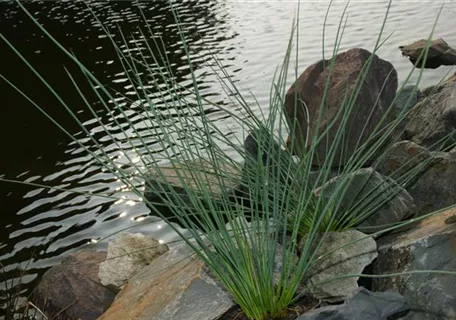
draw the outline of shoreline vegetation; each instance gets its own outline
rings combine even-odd
[[[151,68],[144,55],[141,59],[121,50],[120,46],[133,47],[130,35],[121,34],[120,44],[104,29],[144,110],[144,123],[151,132],[160,132],[164,138],[158,141],[160,152],[156,152],[136,130],[132,122],[128,128],[117,123],[130,146],[137,151],[138,160],[127,153],[128,166],[111,158],[58,93],[2,34],[1,39],[47,87],[80,126],[91,147],[71,135],[42,107],[33,102],[24,91],[4,77],[0,76],[66,134],[107,172],[123,183],[147,204],[152,214],[167,223],[182,240],[178,243],[166,244],[131,230],[112,235],[106,253],[85,249],[71,254],[60,264],[49,269],[28,301],[18,301],[12,296],[5,318],[109,320],[124,319],[251,319],[255,320],[316,319],[328,313],[338,319],[450,319],[456,312],[456,261],[450,247],[456,236],[456,192],[454,182],[456,178],[456,73],[430,88],[421,91],[418,87],[427,59],[432,59],[431,68],[437,64],[433,30],[414,52],[410,74],[419,73],[415,86],[398,86],[397,73],[393,65],[376,54],[388,37],[383,32],[391,5],[389,1],[374,49],[355,48],[339,53],[347,16],[343,12],[332,54],[303,70],[298,69],[299,13],[293,23],[284,58],[275,75],[266,114],[257,115],[254,108],[241,93],[215,54],[211,63],[230,106],[217,105],[201,94],[193,64],[198,55],[187,43],[179,14],[169,1],[191,72],[193,86],[184,88],[175,80],[164,43],[145,25],[138,30],[150,57],[159,68]],[[53,38],[18,1],[20,6],[50,40],[77,65],[108,114],[116,112],[129,119],[112,94],[75,56]],[[213,123],[204,111],[207,105],[230,117],[248,135],[244,141],[233,139]],[[121,150],[121,145],[97,116],[73,74],[67,72],[82,103]],[[140,69],[157,83],[156,92],[149,92],[139,76]],[[157,105],[156,99],[175,114],[171,121]],[[444,64],[451,63],[452,48],[446,43]],[[289,89],[286,83],[293,65],[295,81]],[[238,161],[227,155],[227,146],[243,158]],[[323,31],[323,49],[327,45]],[[113,194],[95,194],[109,198]],[[134,139],[126,133],[133,130]],[[425,287],[426,295],[417,287]]]

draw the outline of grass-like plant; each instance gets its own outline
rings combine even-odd
[[[41,318],[48,320],[43,311],[34,304],[23,297],[22,279],[27,275],[25,273],[28,267],[28,262],[23,269],[19,270],[19,274],[17,277],[7,278],[12,275],[4,269],[5,268],[0,261],[0,284],[2,285],[0,305],[1,306],[0,313],[0,318],[7,320],[27,320]]]
[[[198,56],[187,43],[179,16],[170,3],[171,9],[174,14],[190,71],[192,86],[184,87],[177,82],[166,49],[160,39],[148,28],[138,28],[141,44],[147,47],[147,55],[140,50],[134,56],[131,50],[121,50],[120,45],[128,49],[138,49],[138,41],[131,42],[132,36],[123,34],[120,29],[121,45],[109,37],[142,108],[141,125],[147,127],[151,134],[161,137],[152,146],[149,138],[141,135],[123,107],[117,103],[114,94],[101,83],[77,58],[54,39],[19,2],[28,15],[57,46],[72,59],[86,77],[99,101],[118,127],[125,140],[121,143],[98,117],[93,107],[70,72],[68,74],[83,103],[120,151],[125,144],[137,154],[125,153],[129,165],[117,162],[89,132],[68,104],[5,37],[0,34],[1,39],[16,53],[43,82],[80,126],[85,136],[94,146],[89,147],[71,134],[13,83],[1,76],[94,159],[105,170],[120,180],[139,196],[148,195],[144,200],[154,214],[169,222],[176,221],[190,233],[190,238],[173,224],[169,224],[194,250],[227,289],[249,319],[279,319],[285,315],[289,306],[299,298],[299,289],[317,259],[316,254],[322,238],[317,234],[352,229],[397,194],[398,188],[375,190],[347,208],[342,208],[340,202],[350,185],[353,173],[364,166],[374,155],[379,163],[396,139],[396,129],[407,114],[405,110],[393,123],[383,119],[367,142],[359,144],[356,152],[348,157],[345,166],[339,169],[337,183],[330,192],[323,187],[318,197],[314,192],[316,186],[323,186],[330,179],[336,152],[344,143],[344,133],[355,106],[355,102],[375,54],[383,42],[383,26],[379,33],[377,42],[358,80],[356,90],[346,97],[339,113],[330,126],[337,126],[336,137],[328,144],[326,157],[314,180],[312,163],[318,144],[328,139],[329,129],[309,133],[310,145],[298,160],[285,150],[285,132],[297,130],[282,113],[290,66],[295,62],[294,75],[298,75],[298,60],[299,18],[292,25],[290,39],[281,66],[277,69],[270,93],[270,102],[265,116],[262,111],[264,106],[250,104],[253,97],[245,97],[215,54],[207,67],[212,69],[219,80],[219,84],[230,104],[222,105],[214,103],[201,92],[193,62]],[[241,129],[251,133],[245,144],[229,131],[214,124],[206,111],[209,107],[222,115],[228,116]],[[395,179],[404,187],[420,170],[416,166]],[[341,18],[333,54],[337,54],[346,24],[345,10]],[[146,73],[155,85],[154,91],[148,90],[139,73]],[[317,120],[322,121],[330,74]],[[114,113],[122,116],[128,123],[127,128],[117,120]],[[303,235],[307,238],[303,248],[298,249],[299,241]],[[239,154],[239,161],[229,155],[227,150]],[[277,252],[282,266],[277,273]],[[170,211],[172,215],[164,215],[163,206]],[[169,171],[173,172],[174,183],[170,182]],[[330,69],[334,67],[335,59],[330,59]],[[384,25],[387,19],[390,3],[386,11]],[[109,198],[113,194],[100,194]],[[422,53],[426,59],[427,50]]]

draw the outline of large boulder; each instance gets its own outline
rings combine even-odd
[[[441,38],[433,40],[428,43],[428,40],[422,39],[415,42],[411,44],[403,46],[399,46],[403,56],[408,57],[411,62],[419,68],[430,68],[435,69],[442,65],[456,65],[456,50],[452,48]],[[423,51],[425,51],[428,46],[428,51],[425,63],[423,64],[419,59],[424,60],[424,55]]]
[[[285,100],[285,110],[290,127],[292,131],[288,139],[288,145],[296,155],[302,157],[309,147],[316,129],[320,133],[329,128],[334,119],[337,123],[329,129],[328,136],[320,142],[316,148],[316,154],[313,160],[314,165],[321,166],[325,160],[328,146],[332,144],[339,129],[341,118],[338,114],[341,110],[349,114],[347,123],[344,127],[344,144],[340,143],[333,162],[333,166],[339,166],[344,164],[360,145],[366,142],[382,118],[386,115],[386,120],[384,124],[394,118],[394,110],[389,108],[395,96],[398,84],[397,73],[391,63],[381,59],[376,55],[372,56],[371,64],[360,87],[359,93],[351,111],[344,100],[357,91],[358,81],[362,74],[362,69],[368,61],[372,54],[367,50],[357,48],[338,54],[335,58],[335,65],[331,69],[331,60],[322,60],[312,65],[305,70],[287,92]],[[330,77],[328,89],[326,93],[326,100],[322,101],[325,95],[325,87],[329,76]],[[321,109],[322,111],[321,122],[317,121]],[[324,101],[323,111],[320,107]]]
[[[329,201],[336,201],[340,207],[342,213],[348,213],[355,218],[360,220],[357,224],[359,229],[364,232],[369,233],[375,232],[380,230],[388,225],[399,222],[413,215],[415,209],[414,204],[414,200],[410,194],[393,180],[383,175],[371,168],[363,168],[350,173],[346,176],[338,176],[330,180],[323,186],[315,190],[316,194],[322,196]],[[341,178],[345,180],[345,190],[343,194],[340,193]],[[333,192],[339,192],[336,196]]]
[[[439,87],[433,89],[433,93],[415,105],[405,119],[406,123],[403,136],[404,140],[410,140],[418,144],[431,150],[441,150],[455,144],[456,142],[456,77],[452,76]]]
[[[150,265],[144,268],[132,278],[128,282],[117,296],[115,301],[107,311],[98,320],[115,320],[124,319],[147,320],[151,319],[158,320],[172,320],[176,319],[197,320],[212,320],[223,314],[235,304],[220,285],[210,276],[204,263],[194,256],[193,250],[185,244],[174,248],[152,261]]]
[[[379,255],[373,266],[374,274],[381,275],[427,270],[450,272],[456,271],[456,256],[455,252],[456,236],[456,207],[432,216],[422,221],[412,229],[398,234],[394,234],[381,238],[378,242]],[[445,320],[456,319],[456,275],[448,273],[424,273],[419,273],[377,278],[373,278],[373,291],[391,291],[398,292],[404,296],[409,304],[411,311],[403,320]]]
[[[95,320],[106,310],[115,298],[116,292],[102,284],[98,276],[98,271],[99,265],[106,257],[106,252],[90,251],[81,251],[72,253],[59,264],[49,269],[43,276],[40,283],[35,290],[32,301],[42,310],[45,311],[46,315],[49,319],[60,320]]]
[[[111,285],[118,288],[122,286],[137,272],[142,268],[148,265],[156,258],[168,250],[167,244],[160,244],[157,240],[139,233],[134,234],[126,232],[122,232],[113,240],[108,243],[107,260],[100,264],[98,275],[103,285]]]
[[[357,277],[347,277],[336,280],[334,280],[343,276],[353,274],[361,274],[365,267],[369,265],[377,256],[377,248],[375,240],[356,230],[350,230],[342,232],[330,232],[325,234],[318,242],[320,246],[317,251],[318,263],[311,267],[309,274],[310,276],[306,281],[306,286],[310,287],[314,296],[319,299],[330,302],[337,302],[345,300],[345,298],[352,295],[358,288]],[[300,249],[304,246],[306,240],[305,236],[300,243]]]
[[[383,320],[393,320],[397,319],[409,311],[408,305],[404,298],[399,293],[385,292],[371,292],[361,287],[354,295],[350,297],[341,305],[328,306],[315,309],[298,317],[297,320]]]
[[[408,175],[412,179],[407,182],[406,189],[414,199],[415,207],[415,214],[419,216],[456,204],[456,147],[449,152],[432,152],[410,141],[402,141],[393,145],[387,152],[376,168],[380,172],[391,177],[404,180]]]

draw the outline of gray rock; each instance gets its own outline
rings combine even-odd
[[[415,105],[419,101],[421,97],[421,93],[419,88],[415,85],[407,85],[401,90],[397,92],[395,104],[396,108],[396,117],[403,115]]]
[[[417,181],[407,188],[410,194],[416,199],[415,203],[417,208],[416,213],[418,216],[439,210],[447,207],[456,204],[456,153],[452,152],[446,153],[439,153],[435,155],[432,166],[425,171],[422,175],[420,175]]]
[[[456,82],[456,71],[453,75],[443,81],[443,83],[438,84],[427,87],[422,90],[421,93],[423,97],[428,97],[435,94],[439,93],[443,88],[452,83],[455,84]]]
[[[260,232],[264,232],[268,231],[270,234],[276,231],[277,225],[276,227],[271,219],[271,221],[252,219],[250,222],[246,220],[246,218],[242,216],[239,216],[231,220],[226,224],[226,229],[232,236],[235,234],[244,234],[247,241],[251,244],[251,240],[255,238],[253,231]]]
[[[245,156],[245,161],[243,177],[245,177],[246,169],[255,172],[258,167],[258,159],[262,162],[263,166],[268,170],[269,179],[277,180],[281,181],[284,185],[291,183],[298,170],[298,164],[294,161],[293,156],[290,152],[282,148],[273,135],[265,128],[257,128],[250,133],[244,142]]]
[[[424,171],[429,168],[430,165],[436,162],[432,159],[433,155],[429,150],[411,141],[405,140],[394,144],[387,150],[385,150],[383,157],[376,163],[375,167],[378,172],[393,179],[399,181],[407,176],[414,176],[418,177],[419,173]]]
[[[405,120],[407,122],[403,136],[404,140],[410,140],[432,151],[434,150],[439,151],[449,147],[456,143],[456,77],[452,77],[443,83],[438,92],[420,101],[411,111],[407,116]]]
[[[448,207],[456,203],[456,147],[449,152],[432,152],[410,141],[402,141],[392,146],[381,161],[376,168],[381,173],[392,177],[398,179],[403,175],[411,176],[413,179],[407,183],[406,188],[414,200],[415,206],[415,214],[418,216]],[[415,173],[409,171],[417,169]]]
[[[321,170],[315,170],[310,172],[308,177],[310,186],[312,186],[312,189],[315,189],[320,188],[324,178],[327,181],[333,178],[338,176],[340,173],[340,168],[333,168],[332,170],[326,169],[325,169],[323,174]],[[328,174],[327,178],[323,175]]]
[[[384,237],[379,240],[379,255],[373,266],[374,274],[382,274],[399,273],[418,270],[456,271],[456,256],[455,252],[456,236],[456,207],[453,208],[422,221],[412,229],[401,233]],[[421,273],[393,277],[373,278],[373,291],[393,291],[398,292],[404,296],[409,304],[411,311],[403,320],[443,320],[456,319],[456,275],[451,274]]]
[[[389,292],[371,292],[361,287],[353,296],[345,301],[343,305],[330,306],[319,308],[298,317],[297,320],[395,320],[409,310],[407,303],[404,298],[400,294]]]
[[[242,176],[245,182],[246,175],[248,178],[248,173],[254,173],[253,179],[258,178],[258,162],[261,162],[265,169],[266,169],[270,179],[279,180],[284,184],[290,183],[298,170],[298,164],[294,161],[293,156],[290,152],[282,148],[281,144],[277,141],[273,134],[266,128],[256,128],[250,132],[244,142],[245,158],[244,170]]]
[[[386,225],[401,221],[412,215],[414,211],[414,203],[413,199],[407,191],[402,188],[393,180],[380,174],[372,168],[363,168],[351,173],[347,177],[348,179],[345,193],[337,200],[343,212],[352,212],[358,217],[365,220],[358,224],[359,229],[365,232],[376,232]],[[339,185],[341,177],[339,176],[328,181],[323,187],[316,189],[316,194],[321,194],[329,200]]]
[[[348,296],[352,295],[358,287],[357,281],[357,277],[344,278],[334,281],[323,283],[328,280],[333,279],[350,274],[361,274],[365,267],[371,263],[377,256],[377,248],[376,243],[371,236],[366,238],[366,235],[356,230],[350,230],[342,232],[330,232],[325,235],[321,242],[321,246],[317,252],[317,263],[310,270],[310,277],[305,284],[310,286],[315,297],[329,302],[335,302],[342,301]],[[301,249],[304,243],[305,237],[300,245]],[[355,242],[346,246],[345,245],[352,242]]]
[[[186,244],[173,248],[153,261],[150,265],[144,268],[132,278],[118,295],[114,303],[98,320],[106,320],[132,319],[139,320],[173,320],[177,319],[196,320],[212,320],[223,314],[234,305],[230,297],[208,273],[204,264],[193,255],[193,251]]]
[[[126,232],[122,232],[113,240],[108,243],[107,260],[100,264],[98,275],[103,285],[112,285],[119,288],[138,271],[152,262],[157,257],[169,250],[167,244],[160,244],[157,240],[139,233],[134,234]]]
[[[363,66],[372,56],[371,52],[360,48],[355,48],[339,54],[335,58],[335,64],[333,68],[330,60],[322,60],[308,67],[289,89],[286,95],[284,109],[291,132],[287,141],[290,151],[302,158],[307,152],[313,137],[311,136],[317,129],[320,134],[329,128],[328,136],[316,146],[314,158],[312,164],[320,167],[325,161],[329,145],[334,139],[337,133],[340,121],[337,117],[342,107],[348,108],[344,99],[358,90],[358,79],[362,73]],[[392,64],[373,55],[370,67],[365,77],[354,105],[349,115],[349,120],[345,127],[344,144],[340,143],[334,157],[333,167],[344,165],[360,145],[371,139],[372,133],[379,125],[381,119],[386,116],[387,121],[394,118],[393,110],[389,109],[397,90],[397,73]],[[326,97],[324,115],[322,121],[318,121],[322,103],[323,97]],[[328,90],[325,89],[329,75],[331,75]],[[335,119],[335,124],[330,128]]]
[[[32,300],[41,310],[45,311],[46,315],[49,319],[62,320],[95,320],[107,309],[114,299],[116,294],[113,290],[103,286],[98,276],[98,271],[99,265],[106,257],[106,252],[90,251],[80,251],[72,253],[59,264],[49,269],[43,276],[40,283],[34,291]]]

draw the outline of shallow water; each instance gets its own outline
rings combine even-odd
[[[158,221],[151,223],[152,218],[140,221],[151,213],[142,202],[111,175],[100,170],[91,156],[87,154],[6,83],[0,80],[2,98],[0,124],[2,151],[0,159],[0,174],[7,178],[47,185],[57,188],[69,188],[97,193],[111,193],[126,198],[120,202],[96,196],[89,197],[60,191],[0,182],[0,210],[2,217],[0,224],[0,260],[4,267],[3,278],[10,279],[18,278],[20,267],[28,270],[22,278],[28,288],[34,285],[42,272],[59,261],[72,250],[126,228],[135,226],[135,231],[147,233],[165,241],[173,240],[174,235]],[[0,1],[0,31],[37,69],[51,83],[83,121],[85,127],[111,157],[123,162],[136,161],[138,154],[129,142],[139,134],[154,149],[160,133],[152,132],[143,123],[145,111],[132,102],[137,99],[110,43],[84,2],[42,1],[26,3],[26,7],[67,49],[71,50],[102,83],[116,91],[123,111],[111,114],[99,103],[94,105],[97,116],[116,139],[111,139],[84,105],[64,70],[65,65],[92,102],[96,99],[77,69],[38,29],[14,3]],[[283,59],[293,18],[297,8],[296,1],[240,1],[201,0],[179,2],[178,9],[192,48],[201,54],[195,66],[199,84],[205,96],[218,103],[229,103],[222,94],[212,71],[203,62],[211,57],[206,47],[217,55],[243,93],[254,92],[263,112],[267,111],[270,87],[274,72]],[[456,47],[455,1],[398,1],[393,2],[384,34],[391,36],[378,52],[380,57],[390,61],[397,69],[401,83],[405,80],[411,68],[410,62],[401,56],[397,47],[428,36],[442,4],[446,3],[434,33],[436,37],[443,37],[451,46]],[[30,96],[82,143],[90,145],[79,127],[35,76],[5,44],[1,43],[0,73]],[[348,17],[341,50],[353,47],[373,48],[387,8],[386,1],[352,1],[347,11]],[[142,7],[148,24],[155,34],[160,34],[168,50],[173,72],[182,86],[192,85],[173,16],[164,1],[151,1]],[[298,71],[322,58],[322,32],[328,1],[301,2],[300,17]],[[120,40],[118,25],[126,35],[133,33],[138,40],[138,23],[145,28],[137,9],[128,1],[104,2],[86,2],[101,21]],[[335,1],[329,15],[326,31],[326,58],[330,55],[345,2]],[[453,68],[443,67],[436,70],[424,70],[420,88],[435,84]],[[210,117],[241,141],[244,133],[234,122],[215,112]],[[126,138],[116,126],[125,125],[124,112],[136,124]],[[125,52],[133,50],[139,54],[146,49],[141,41],[130,41],[131,47],[120,48]],[[144,83],[156,92],[151,80],[144,76]],[[89,246],[104,246],[98,242]]]

